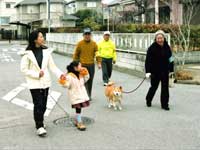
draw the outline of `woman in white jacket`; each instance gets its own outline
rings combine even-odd
[[[45,136],[47,133],[44,126],[43,122],[44,118],[44,114],[46,110],[47,99],[48,95],[48,91],[51,84],[50,74],[49,73],[49,69],[59,78],[65,78],[65,77],[61,71],[55,65],[51,55],[51,51],[47,49],[47,48],[44,44],[44,38],[42,33],[38,31],[34,31],[30,34],[29,39],[29,44],[24,53],[21,62],[21,70],[25,75],[26,80],[32,96],[34,107],[34,118],[38,136]]]

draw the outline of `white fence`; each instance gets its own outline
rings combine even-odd
[[[151,33],[114,33],[110,35],[112,39],[115,43],[118,51],[133,52],[146,52],[147,48],[153,43],[155,36],[155,34]],[[47,34],[47,39],[49,42],[71,45],[76,45],[76,43],[82,39],[82,34],[80,33],[50,33],[52,34]],[[97,34],[93,34],[93,40],[97,42],[99,42],[103,37],[101,36],[103,35],[99,33]],[[170,35],[166,33],[166,37],[169,42],[170,40]]]
[[[120,68],[124,68],[132,70],[135,70],[139,72],[144,72],[144,63],[146,55],[147,48],[153,43],[155,36],[153,33],[144,33],[146,34],[140,33],[142,34],[136,33],[115,33],[111,35],[112,40],[115,42],[117,50],[117,62],[115,66],[116,67]],[[81,33],[54,33],[50,34],[47,34],[47,39],[49,42],[49,47],[53,48],[56,52],[72,55],[74,52],[75,47],[76,43],[82,39],[83,38]],[[101,34],[93,34],[93,40],[97,42],[98,42],[103,38]],[[169,42],[170,40],[170,36],[168,33],[166,37]]]

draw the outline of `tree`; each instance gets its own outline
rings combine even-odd
[[[174,36],[173,41],[172,39],[173,44],[178,46],[178,50],[181,51],[182,51],[182,56],[179,58],[177,58],[178,62],[182,67],[185,65],[186,55],[188,52],[190,48],[190,43],[191,43],[190,39],[191,35],[191,22],[194,15],[198,12],[200,3],[198,0],[181,0],[181,2],[183,6],[183,23],[182,25],[180,24],[177,25],[177,28],[170,28],[171,32],[172,32],[172,36]],[[170,10],[172,10],[172,8],[168,1],[166,0],[161,0],[170,7]]]
[[[99,30],[101,26],[97,23],[95,22],[93,17],[88,18],[84,19],[82,23],[81,22],[81,26],[85,28],[86,27],[88,27],[92,29],[93,30]]]
[[[101,13],[99,13],[95,10],[87,9],[83,9],[85,10],[80,10],[75,13],[74,15],[80,19],[78,21],[77,19],[76,25],[79,26],[83,25],[83,22],[84,20],[89,18],[93,18],[93,21],[97,23],[97,24],[101,24],[102,22],[103,17]]]

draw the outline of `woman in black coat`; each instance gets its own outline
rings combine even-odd
[[[146,97],[146,103],[147,107],[151,107],[151,103],[157,89],[159,85],[160,80],[161,82],[161,105],[162,109],[166,110],[170,110],[169,105],[169,73],[172,72],[173,72],[173,59],[171,49],[167,42],[165,38],[165,34],[162,30],[158,30],[160,31],[157,31],[155,37],[155,41],[148,49],[145,63],[146,77],[147,78],[151,78],[151,87],[150,87]]]

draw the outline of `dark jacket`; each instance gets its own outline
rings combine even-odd
[[[145,64],[145,67],[146,73],[156,74],[165,73],[173,72],[174,71],[173,69],[174,65],[172,55],[171,49],[167,42],[165,40],[163,47],[162,47],[155,42],[148,48]]]

